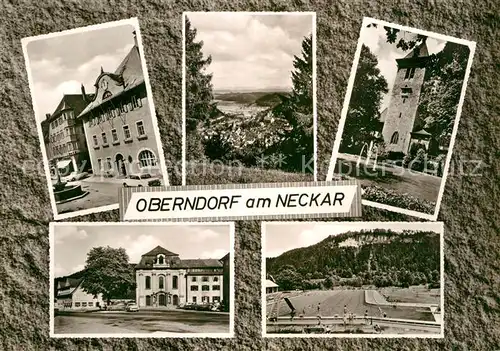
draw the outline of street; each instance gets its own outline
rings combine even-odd
[[[67,203],[57,204],[57,208],[58,214],[61,214],[71,212],[116,204],[118,203],[118,192],[122,185],[120,182],[105,182],[91,181],[92,178],[91,178],[69,183],[67,184],[81,184],[83,192],[88,190],[89,194],[82,198],[66,202]]]
[[[109,334],[113,333],[118,334],[167,332],[176,333],[229,333],[229,314],[223,313],[204,312],[196,311],[157,311],[150,310],[146,311],[133,312],[117,311],[87,312],[74,312],[63,315],[58,315],[54,317],[54,334]]]

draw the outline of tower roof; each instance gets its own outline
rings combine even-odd
[[[414,49],[403,58],[407,59],[406,58],[425,57],[429,56],[428,48],[427,47],[426,42],[424,42],[414,48]]]
[[[71,108],[74,112],[75,117],[86,107],[87,103],[83,98],[82,94],[64,94],[61,100],[58,105],[54,111],[47,120],[51,120],[59,116],[60,112]]]

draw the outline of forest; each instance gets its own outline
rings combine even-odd
[[[426,284],[430,287],[440,287],[440,237],[438,233],[425,231],[404,231],[400,233],[384,229],[349,232],[334,236],[330,236],[313,246],[294,249],[286,252],[277,257],[266,259],[266,273],[274,278],[281,290],[308,289],[330,289],[335,286],[345,285],[352,286],[373,285],[379,287],[393,286],[406,287],[413,285]],[[354,241],[357,245],[349,246],[342,244]]]

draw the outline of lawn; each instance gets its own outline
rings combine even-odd
[[[216,164],[208,162],[204,163],[200,162],[188,162],[186,165],[186,184],[191,185],[235,184],[262,183],[293,182],[303,182],[314,181],[314,174],[306,173],[294,173],[277,170],[245,167],[231,166]]]
[[[339,154],[338,160],[336,165],[335,172],[359,179],[361,182],[362,186],[377,186],[394,191],[401,194],[407,194],[422,200],[435,203],[438,196],[442,178],[418,172],[413,171],[400,167],[396,167],[388,165],[377,165],[376,171],[373,171],[371,165],[365,166],[363,162],[358,169],[356,166],[356,162],[353,155],[349,155]]]

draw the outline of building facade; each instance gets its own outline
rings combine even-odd
[[[102,294],[98,294],[97,297],[84,291],[81,286],[83,279],[67,278],[66,279],[57,281],[56,298],[56,307],[60,310],[86,310],[99,309],[104,306]]]
[[[230,278],[231,270],[230,253],[227,253],[220,261],[222,262],[223,266],[223,300],[222,298],[223,306],[225,311],[229,311],[230,307],[230,302],[231,288],[230,283],[231,279]]]
[[[87,101],[83,96],[78,94],[74,95],[64,94],[55,111],[51,114],[46,114],[46,119],[41,122],[47,156],[50,166],[52,176],[55,177],[58,173],[63,176],[75,171],[86,171],[91,168],[89,154],[82,121],[76,118],[84,109],[87,105]]]
[[[426,68],[430,58],[428,52],[427,45],[423,43],[410,52],[406,57],[396,60],[397,66],[397,73],[392,90],[388,107],[382,112],[384,122],[382,130],[382,135],[388,152],[393,152],[407,154],[412,142],[414,136],[427,141],[424,145],[428,146],[428,138],[425,135],[426,131],[420,129],[416,121],[420,95],[424,81]]]
[[[278,286],[276,283],[269,279],[266,279],[266,283],[265,281],[266,287],[266,294],[270,294],[273,293],[278,292]]]
[[[181,259],[178,254],[169,251],[160,246],[141,256],[139,264],[135,267],[136,283],[136,301],[139,307],[174,307],[191,303],[197,304],[220,303],[223,297],[223,286],[224,282],[223,271],[223,265],[219,259]]]
[[[78,116],[83,122],[93,173],[97,175],[118,176],[127,176],[131,174],[146,173],[157,175],[161,174],[157,141],[154,133],[153,118],[150,111],[139,51],[134,31],[134,45],[128,54],[114,72],[106,72],[102,69],[95,82],[95,94],[87,106]],[[85,88],[82,84],[82,96],[86,96]]]

